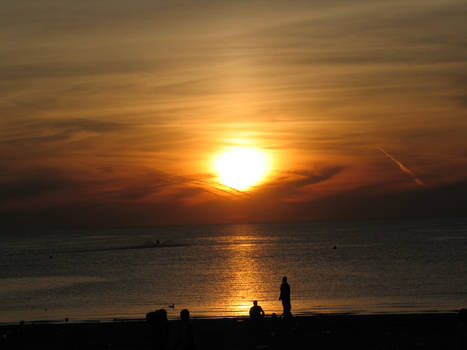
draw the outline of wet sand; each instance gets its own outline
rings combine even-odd
[[[374,315],[323,315],[295,317],[289,321],[267,317],[263,325],[259,327],[246,318],[222,319],[195,319],[191,321],[194,329],[196,349],[345,349],[349,348],[366,349],[454,349],[465,348],[465,344],[459,343],[465,340],[465,328],[460,324],[456,313],[433,314],[394,314]],[[57,349],[151,349],[151,333],[145,321],[122,320],[113,322],[83,323],[65,323],[59,324],[41,323],[0,326],[0,349],[30,349],[34,348]],[[178,321],[169,321],[170,333],[170,350],[175,345],[178,331]]]

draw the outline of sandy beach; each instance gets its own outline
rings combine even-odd
[[[196,349],[302,349],[306,348],[331,349],[355,348],[362,349],[465,349],[465,330],[456,313],[433,313],[429,314],[329,315],[302,316],[296,317],[289,321],[267,317],[260,330],[248,318],[208,319],[192,319]],[[65,323],[57,324],[36,322],[19,325],[0,325],[1,349],[29,349],[33,348],[58,349],[151,349],[151,334],[147,323],[142,320],[116,320],[112,322]],[[176,348],[178,325],[178,321],[169,321],[170,337],[168,349]]]

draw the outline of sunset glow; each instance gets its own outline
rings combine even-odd
[[[252,148],[232,148],[218,155],[214,162],[214,168],[218,176],[219,183],[240,191],[246,190],[261,182],[268,170],[268,164],[266,155],[261,150]]]
[[[26,0],[2,2],[0,74],[0,348],[48,347],[51,339],[58,349],[73,343],[84,350],[110,344],[125,348],[191,349],[306,348],[311,343],[340,350],[344,344],[370,350],[378,342],[389,340],[390,349],[410,344],[438,344],[447,349],[464,342],[451,327],[464,320],[467,297],[465,245],[467,241],[467,0],[373,0],[285,1],[281,0],[123,1]]]
[[[286,222],[337,219],[466,215],[467,205],[458,198],[467,198],[467,80],[463,75],[467,70],[465,42],[467,3],[459,0],[369,1],[229,1],[175,2],[103,0],[96,2],[46,0],[42,7],[37,2],[5,1],[0,30],[8,39],[0,49],[0,93],[0,215],[3,224],[13,228],[80,226],[98,227],[260,222]]]

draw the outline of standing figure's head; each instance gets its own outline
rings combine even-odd
[[[180,313],[180,317],[182,321],[188,321],[189,319],[189,310],[185,309],[182,309]]]
[[[257,306],[257,302],[258,303],[255,299],[255,301],[253,301],[254,306]]]
[[[287,282],[287,278],[285,275],[282,279],[282,282],[285,283]]]

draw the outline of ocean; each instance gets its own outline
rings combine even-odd
[[[145,228],[66,230],[15,232],[2,232],[0,249],[0,323],[27,321],[85,321],[144,318],[147,312],[164,307],[171,319],[177,318],[181,309],[188,308],[193,317],[222,317],[247,316],[253,300],[257,300],[267,314],[283,312],[278,296],[282,277],[287,276],[291,289],[292,311],[294,315],[329,313],[386,313],[451,312],[467,306],[467,219],[426,219],[410,220],[296,223],[278,224],[206,225]]]

